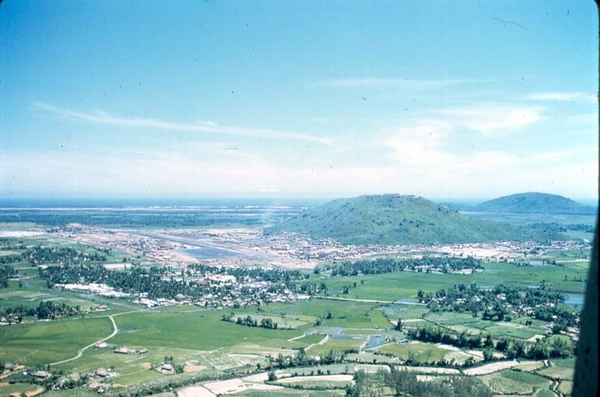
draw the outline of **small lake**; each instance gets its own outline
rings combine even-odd
[[[361,336],[355,336],[344,334],[336,334],[334,335],[330,335],[330,338],[333,340],[364,340],[365,338]]]
[[[584,295],[582,294],[568,293],[570,294],[562,294],[566,297],[564,303],[574,306],[583,306],[584,300]]]
[[[386,341],[384,337],[380,336],[371,336],[368,341],[367,346],[366,344],[366,349],[372,349],[382,345],[386,343]]]

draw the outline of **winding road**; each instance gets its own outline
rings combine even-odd
[[[80,358],[86,350],[115,336],[118,332],[118,328],[116,323],[114,319],[114,315],[107,316],[112,323],[113,328],[113,332],[108,336],[104,338],[86,346],[80,349],[75,357],[48,364],[52,366],[57,365],[72,361]]]

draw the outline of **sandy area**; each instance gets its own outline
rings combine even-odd
[[[406,370],[410,372],[414,372],[434,374],[453,375],[460,374],[460,371],[458,369],[450,368],[426,367],[420,367],[402,366],[398,366],[397,369],[400,370]]]
[[[177,392],[177,396],[180,397],[215,397],[215,394],[211,392],[205,388],[201,386],[192,386],[181,389],[180,388]]]
[[[510,368],[517,366],[520,363],[516,361],[505,361],[501,362],[497,362],[484,365],[479,367],[466,369],[463,372],[464,374],[469,375],[483,375],[488,374]]]
[[[263,382],[268,380],[268,372],[263,372],[263,373],[252,375],[242,378],[243,381],[250,382]]]
[[[33,391],[29,391],[25,393],[27,397],[31,397],[35,396],[44,392],[44,388],[40,387],[39,388]]]
[[[257,390],[279,390],[284,388],[280,386],[268,385],[260,383],[248,383],[238,378],[223,381],[211,382],[202,385],[208,390],[217,395],[226,394],[233,394],[252,389]]]
[[[543,335],[537,334],[533,336],[530,338],[526,340],[529,342],[535,342],[544,338],[545,336]]]
[[[205,366],[191,365],[186,365],[184,368],[184,372],[188,373],[195,372],[199,372],[205,370],[206,368]]]
[[[544,367],[544,362],[540,361],[532,361],[530,362],[522,362],[516,367],[524,371],[533,371],[538,369]]]
[[[437,347],[443,349],[454,351],[459,351],[460,349],[456,347],[451,345],[441,344],[436,344]]]
[[[152,368],[152,364],[147,362],[143,362],[145,363],[141,363],[140,366],[145,369],[150,369]]]
[[[339,375],[312,376],[304,376],[292,377],[278,380],[278,383],[286,384],[289,383],[305,382],[316,381],[329,381],[342,382],[353,381],[353,376],[351,375],[341,374]]]

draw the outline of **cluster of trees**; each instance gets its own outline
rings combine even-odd
[[[11,257],[13,262],[22,262],[34,265],[50,263],[71,264],[78,264],[84,262],[104,262],[108,258],[105,256],[110,254],[110,249],[98,248],[91,252],[84,252],[68,247],[51,247],[35,246],[28,249],[19,256],[15,257]]]
[[[37,307],[21,305],[14,307],[3,308],[3,315],[9,318],[16,319],[17,323],[21,322],[23,316],[34,317],[40,319],[54,319],[60,317],[64,317],[80,315],[82,312],[80,306],[69,306],[65,302],[57,304],[52,301],[40,301]]]
[[[147,270],[139,266],[121,271],[114,271],[108,270],[102,266],[74,265],[67,264],[62,266],[50,266],[44,269],[39,269],[40,278],[47,279],[49,287],[58,284],[80,283],[85,284],[95,283],[104,284],[127,293],[135,293],[142,292],[147,293],[150,298],[163,298],[172,299],[179,294],[202,296],[203,291],[199,291],[189,283],[178,281],[168,275],[168,268],[152,267]]]
[[[547,223],[544,222],[540,223],[533,223],[528,226],[532,228],[562,233],[569,231],[577,231],[593,233],[595,232],[595,228],[593,225],[585,224],[560,224],[555,222],[551,222]]]
[[[244,266],[234,267],[217,267],[200,264],[192,264],[187,267],[186,274],[189,275],[202,276],[206,274],[214,274],[235,276],[239,280],[265,281],[272,283],[282,283],[286,284],[295,281],[303,280],[309,278],[309,274],[304,274],[297,270],[271,269],[256,267],[248,267]]]
[[[0,251],[18,251],[23,250],[26,248],[22,242],[17,242],[12,239],[4,238],[0,238]],[[18,253],[12,253],[4,253],[7,255],[0,255],[0,264],[4,264],[13,263],[19,260],[20,257]]]
[[[330,265],[329,264],[320,266],[315,269],[315,273],[331,270],[331,276],[350,276],[380,274],[407,271],[438,271],[445,273],[452,271],[467,269],[483,269],[481,260],[470,257],[463,258],[459,257],[432,257],[426,256],[422,258],[407,259],[387,258],[379,258],[372,260],[361,260],[353,262],[347,261]]]
[[[359,397],[366,396],[387,395],[386,390],[392,389],[392,394],[396,396],[413,397],[429,396],[446,397],[462,397],[466,396],[475,397],[493,397],[492,391],[479,380],[474,377],[460,376],[447,377],[442,380],[425,382],[419,381],[416,374],[403,370],[397,370],[394,366],[390,366],[390,371],[386,371],[381,369],[375,374],[368,374],[363,371],[358,371],[354,376],[355,382],[354,386],[349,386],[346,391],[346,396]]]
[[[570,340],[558,336],[542,339],[534,343],[530,343],[515,339],[503,338],[494,341],[489,334],[482,336],[469,334],[465,332],[455,333],[447,329],[439,327],[418,327],[407,330],[407,335],[413,339],[431,343],[442,343],[452,345],[461,348],[466,348],[475,349],[484,348],[484,360],[489,361],[493,359],[492,348],[504,354],[510,359],[517,359],[522,358],[540,360],[540,359],[559,358],[569,357],[573,355],[574,347]]]
[[[160,298],[173,299],[180,294],[191,299],[198,299],[209,294],[220,297],[229,296],[232,290],[239,286],[232,283],[222,283],[218,285],[187,280],[186,277],[192,277],[199,278],[206,274],[227,275],[235,276],[239,285],[241,282],[240,294],[247,296],[260,295],[260,299],[267,300],[267,293],[283,293],[287,289],[301,293],[314,294],[327,289],[322,282],[320,286],[313,283],[302,283],[308,276],[296,270],[290,271],[278,269],[267,269],[256,267],[251,268],[247,267],[222,268],[203,265],[192,265],[186,270],[176,274],[166,267],[153,267],[146,269],[134,263],[133,267],[119,271],[108,270],[102,266],[96,266],[84,264],[67,264],[57,266],[50,266],[44,269],[39,269],[40,277],[47,280],[49,288],[56,284],[83,283],[95,283],[107,285],[117,290],[129,293],[147,293],[150,299]],[[248,282],[267,282],[267,286],[258,290],[257,288],[243,285]]]
[[[242,325],[250,327],[258,327],[268,329],[278,329],[278,323],[269,318],[265,318],[261,319],[260,323],[255,318],[254,320],[249,314],[246,318],[238,317],[235,323],[238,325]],[[225,316],[225,314],[222,318],[223,321],[231,321],[231,316]]]
[[[455,333],[447,329],[435,326],[430,326],[428,327],[419,327],[407,329],[407,336],[413,339],[431,343],[442,343],[455,346],[461,348],[477,349],[480,348],[492,348],[495,346],[490,334],[484,336],[468,334],[467,332]]]
[[[491,289],[482,289],[473,284],[468,285],[458,284],[447,290],[442,288],[434,293],[418,291],[419,302],[424,303],[434,312],[443,311],[466,313],[471,313],[475,316],[481,315],[482,319],[493,321],[511,321],[511,312],[546,321],[553,321],[565,327],[575,326],[578,321],[577,313],[562,307],[558,304],[564,302],[564,296],[557,292],[549,291],[543,288],[522,290],[502,285],[498,285]]]
[[[8,286],[8,280],[16,274],[16,272],[14,268],[10,266],[6,265],[4,267],[0,267],[0,288],[7,288]]]
[[[270,368],[280,368],[280,369],[296,367],[301,367],[317,365],[326,365],[342,363],[346,358],[346,352],[335,352],[331,349],[327,354],[316,357],[310,356],[306,353],[305,348],[300,348],[295,356],[287,356],[279,353],[277,357],[268,357]]]

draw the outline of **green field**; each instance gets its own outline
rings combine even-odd
[[[385,345],[377,350],[381,353],[385,353],[392,354],[404,360],[410,360],[413,362],[425,364],[434,362],[443,361],[445,356],[451,352],[449,350],[440,348],[432,344],[415,342],[413,343],[400,343]]]
[[[502,394],[513,394],[522,395],[531,394],[538,389],[548,389],[550,382],[542,377],[531,373],[508,370],[503,371],[488,375],[482,376],[481,378],[494,392]]]
[[[39,322],[28,324],[20,324],[7,327],[0,327],[0,356],[7,361],[14,361],[28,365],[45,364],[74,357],[79,349],[109,335],[112,331],[112,325],[108,318],[84,318],[86,319],[65,320],[49,322]]]

